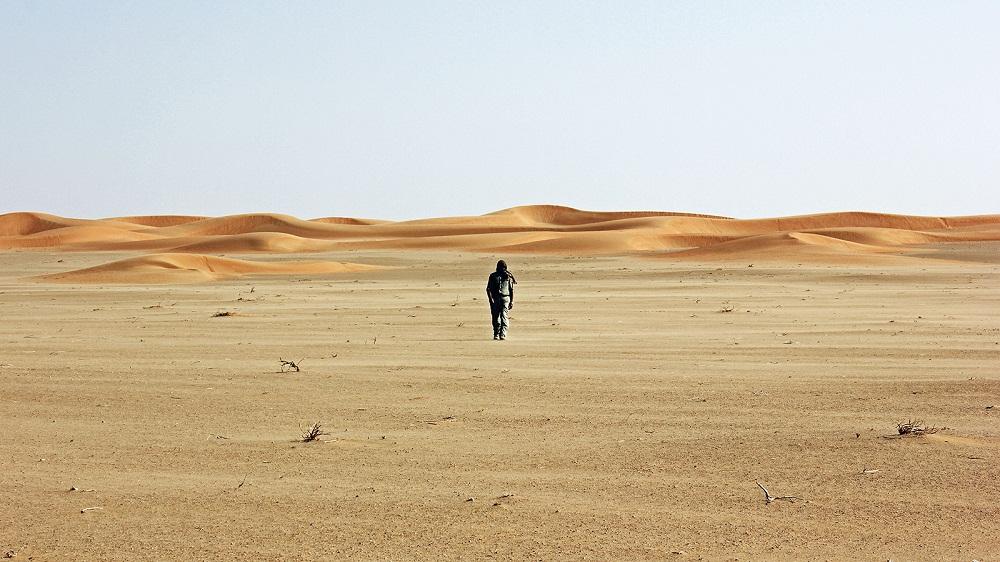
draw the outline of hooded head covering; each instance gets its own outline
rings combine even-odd
[[[518,283],[513,275],[508,269],[506,262],[503,260],[498,260],[496,268],[496,272],[504,276],[509,279],[512,284]]]

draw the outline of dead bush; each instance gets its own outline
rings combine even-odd
[[[923,421],[919,420],[915,422],[911,420],[906,422],[897,424],[897,431],[900,436],[922,436],[939,432],[939,428],[935,427],[929,427],[923,424]]]
[[[280,373],[289,372],[294,370],[296,372],[300,372],[300,368],[299,364],[303,361],[301,359],[297,361],[291,360],[285,360],[279,357],[280,367]]]
[[[316,422],[308,429],[302,434],[301,439],[302,442],[310,442],[318,440],[321,436],[329,434],[327,432],[323,431],[320,422]]]

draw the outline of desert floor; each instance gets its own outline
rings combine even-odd
[[[628,257],[507,257],[519,281],[509,341],[493,342],[483,288],[496,255],[364,250],[306,257],[394,267],[375,271],[263,277],[189,285],[82,285],[41,283],[28,277],[103,264],[133,254],[11,251],[0,256],[0,552],[32,560],[237,559],[912,559],[989,560],[1000,554],[1000,266],[987,262],[1000,252],[979,245],[975,261],[902,260],[896,265],[689,263]],[[893,438],[897,423],[911,419],[944,429],[927,437]],[[318,442],[300,443],[299,436],[316,421],[329,433]],[[279,372],[279,358],[301,360],[301,372]],[[767,504],[758,481],[773,494],[800,498]]]

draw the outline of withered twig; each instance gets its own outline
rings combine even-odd
[[[279,357],[281,372],[289,372],[293,370],[296,372],[300,372],[300,368],[299,364],[303,361],[301,359],[297,361],[291,360],[285,360]]]
[[[757,481],[757,485],[761,488],[764,493],[765,497],[765,501],[766,505],[771,503],[775,501],[782,500],[793,502],[797,500],[798,498],[794,496],[772,496],[769,492],[764,485]]]

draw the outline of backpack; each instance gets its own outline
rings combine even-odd
[[[509,296],[511,292],[511,286],[517,282],[509,272],[494,272],[490,277],[490,289],[491,293],[505,296]]]

